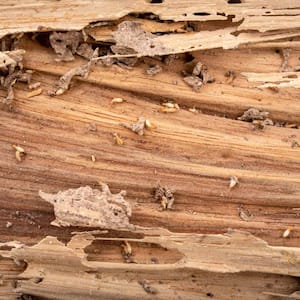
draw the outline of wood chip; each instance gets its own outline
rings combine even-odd
[[[92,162],[96,162],[96,159],[94,155],[91,155],[91,158]]]
[[[33,90],[27,93],[26,96],[28,98],[30,98],[41,94],[43,90],[41,89],[43,88],[40,88]]]

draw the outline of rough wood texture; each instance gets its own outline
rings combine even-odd
[[[0,35],[19,32],[81,29],[91,22],[105,21],[109,23],[85,28],[90,43],[99,46],[104,42],[114,43],[117,26],[125,20],[139,21],[143,29],[152,34],[168,50],[163,54],[193,51],[181,54],[168,65],[156,57],[142,57],[131,71],[116,65],[105,67],[99,63],[93,66],[88,77],[73,78],[70,90],[50,98],[47,92],[54,89],[59,77],[71,69],[88,62],[77,56],[70,62],[57,62],[54,50],[39,43],[35,35],[24,36],[17,46],[25,51],[23,68],[34,70],[33,82],[41,82],[41,90],[32,95],[26,84],[18,83],[14,86],[15,98],[11,106],[1,105],[0,142],[0,236],[2,242],[17,240],[27,245],[16,249],[10,244],[0,244],[1,299],[15,299],[17,294],[29,294],[42,299],[151,299],[204,299],[213,297],[217,299],[299,299],[300,176],[299,91],[299,5],[293,1],[244,1],[232,4],[222,1],[165,1],[161,4],[154,4],[149,1],[26,1],[8,1],[0,5]],[[71,236],[73,231],[85,231],[83,227],[60,228],[49,225],[54,219],[53,207],[39,197],[38,190],[51,193],[87,185],[99,189],[101,181],[107,183],[114,194],[126,189],[126,199],[132,207],[130,222],[135,227],[130,231],[93,232]],[[203,62],[216,81],[202,86],[198,94],[184,82],[182,71],[190,72],[197,61]],[[266,126],[262,129],[237,119],[247,110],[253,107],[269,113],[269,118],[283,127]],[[174,191],[175,202],[171,210],[161,210],[161,204],[154,199],[153,192],[158,183]],[[156,126],[140,136],[120,124],[134,124],[142,116]],[[153,12],[162,20],[176,20],[172,24],[126,14],[134,12]],[[121,245],[128,240],[132,248],[134,263],[126,264]],[[181,107],[173,113],[162,113],[162,103],[173,100]],[[17,162],[12,144],[23,147],[27,155]],[[151,77],[145,71],[154,64],[160,66],[163,71]],[[292,49],[283,71],[282,52],[287,46]],[[237,176],[239,183],[230,190],[229,179]],[[112,98],[122,98],[124,102],[111,104]],[[116,144],[116,133],[124,143]],[[1,99],[6,96],[6,91],[0,90]],[[225,77],[229,70],[233,77]],[[157,294],[149,293],[153,287]],[[11,262],[12,256],[19,265]],[[146,54],[138,51],[135,56]]]

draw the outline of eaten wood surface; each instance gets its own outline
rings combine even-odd
[[[1,104],[0,134],[1,138],[0,179],[1,192],[0,203],[0,251],[1,299],[16,299],[17,295],[31,295],[41,299],[204,299],[208,298],[223,299],[299,299],[300,227],[300,150],[299,61],[300,55],[299,6],[293,1],[188,1],[181,3],[169,0],[157,5],[150,1],[26,1],[21,4],[11,0],[1,4],[0,35],[27,32],[18,42],[18,48],[25,50],[23,62],[24,70],[33,70],[32,84],[41,82],[31,91],[26,83],[14,84],[14,99],[11,104]],[[71,223],[61,214],[39,196],[39,191],[50,194],[86,186],[101,190],[101,183],[107,183],[113,194],[126,190],[125,200],[131,208],[130,225],[125,232],[114,226],[100,233],[97,226],[87,233],[84,224],[96,224],[89,221]],[[98,47],[114,44],[134,49],[132,56],[139,57],[134,67],[106,66],[95,60],[88,76],[74,77],[69,88],[53,96],[59,78],[71,69],[87,64],[87,60],[76,55],[73,61],[57,61],[57,56],[46,41],[53,30],[83,30],[86,41]],[[184,80],[184,74],[191,74],[195,63],[201,61],[215,81],[202,85],[197,93]],[[251,107],[267,113],[274,127],[243,121],[239,119]],[[154,198],[154,191],[159,185],[170,189],[175,197],[170,208]],[[139,23],[134,29],[130,43],[116,34],[124,22]],[[127,124],[135,124],[141,117],[145,120],[143,135],[134,133]],[[121,247],[125,241],[130,243],[130,256],[125,259]],[[154,40],[143,49],[138,43],[144,35]],[[175,54],[170,64],[155,55]],[[81,225],[61,228],[50,225],[56,219],[60,225]],[[287,61],[283,61],[283,50],[291,48]],[[156,65],[158,73],[150,76],[147,70]],[[75,211],[81,218],[84,214],[84,208]],[[0,96],[5,99],[7,91],[0,89]],[[142,13],[154,13],[154,18],[145,17]],[[86,204],[92,216],[94,210]]]

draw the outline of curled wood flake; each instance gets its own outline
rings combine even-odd
[[[283,60],[280,68],[280,72],[282,72],[287,71],[288,67],[288,62],[291,51],[291,49],[290,48],[286,48],[281,51],[282,58]]]
[[[119,145],[123,145],[124,143],[123,139],[116,133],[113,133],[113,137],[115,142],[115,144]]]
[[[238,183],[239,185],[239,181],[237,177],[235,176],[231,176],[230,178],[229,187],[230,189],[234,188]]]
[[[158,293],[157,289],[151,286],[148,280],[141,280],[137,282],[142,286],[142,287],[145,291],[146,293],[151,294],[156,294]]]
[[[112,194],[107,184],[101,183],[102,191],[92,188],[88,186],[59,192],[56,194],[50,194],[40,191],[39,193],[40,197],[54,206],[54,211],[56,219],[50,224],[57,226],[73,226],[94,227],[98,227],[110,229],[117,229],[124,228],[131,229],[134,227],[129,222],[129,218],[131,215],[131,208],[128,202],[124,198],[126,192],[122,191],[117,194]]]
[[[61,77],[60,78],[57,84],[57,88],[54,92],[50,90],[49,95],[51,96],[60,95],[62,94],[69,89],[71,82],[72,78],[75,76],[79,76],[85,78],[87,78],[89,74],[91,67],[97,62],[94,59],[98,57],[98,47],[94,52],[92,57],[89,62],[85,64],[78,67],[73,68],[67,72]]]
[[[43,90],[41,89],[43,88],[38,88],[36,89],[31,91],[26,94],[26,97],[29,98],[36,96],[41,94]]]
[[[165,210],[171,210],[175,200],[174,197],[173,192],[168,188],[164,187],[159,184],[156,188],[154,192],[154,198],[156,201],[160,201],[162,209]]]
[[[93,155],[91,155],[91,158],[92,162],[96,162],[96,157]]]
[[[162,68],[161,66],[156,64],[156,65],[153,66],[148,68],[146,71],[147,76],[148,75],[151,75],[152,76],[157,74],[161,72],[162,72]]]
[[[18,161],[22,161],[22,159],[25,155],[26,153],[24,149],[20,146],[16,145],[12,145],[12,147],[15,151],[15,156]]]
[[[54,60],[59,61],[70,61],[74,60],[74,55],[79,45],[79,44],[83,39],[82,33],[81,32],[73,31],[69,31],[64,33],[60,32],[54,32],[49,36],[49,40],[51,45],[55,52],[58,56],[59,57]]]
[[[113,34],[117,46],[120,46],[132,49],[137,53],[137,56],[148,56],[161,55],[169,52],[167,50],[163,45],[157,38],[158,37],[150,32],[144,30],[141,23],[134,21],[124,21],[119,24],[117,30]]]

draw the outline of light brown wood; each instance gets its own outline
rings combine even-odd
[[[18,82],[14,87],[15,97],[11,105],[1,104],[0,137],[0,234],[1,238],[0,251],[0,299],[15,299],[19,295],[31,295],[38,299],[256,299],[299,298],[300,177],[299,90],[299,9],[294,1],[244,1],[235,4],[224,1],[164,1],[160,5],[147,1],[37,1],[26,0],[21,3],[10,0],[0,5],[0,35],[24,32],[43,32],[43,36],[27,33],[19,40],[18,47],[26,51],[23,61],[24,69],[33,71],[32,83],[42,83],[37,89],[30,90],[27,84]],[[56,30],[84,30],[87,43],[102,47],[121,41],[114,35],[122,21],[139,22],[143,28],[163,50],[142,49],[138,43],[131,43],[138,61],[132,69],[113,65],[108,67],[101,64],[104,56],[99,58],[87,77],[74,77],[68,90],[51,98],[47,92],[55,90],[59,78],[72,68],[86,64],[87,60],[76,55],[72,62],[56,62],[57,56],[49,46],[47,33]],[[75,227],[60,214],[60,227],[50,225],[55,219],[53,207],[39,196],[39,191],[54,193],[87,185],[99,190],[101,182],[106,183],[114,194],[126,189],[126,201],[132,210],[128,231],[110,230],[99,232],[98,228]],[[184,82],[183,70],[189,74],[199,60],[205,65],[215,82],[204,84],[197,93]],[[269,113],[269,118],[278,126],[266,126],[262,129],[249,122],[237,119],[250,107]],[[175,202],[170,210],[154,199],[154,191],[159,184],[173,191]],[[123,124],[134,124],[142,116],[154,126],[138,136]],[[131,264],[124,256],[122,244],[129,241],[133,254]],[[162,102],[173,101],[173,113],[163,113]],[[152,76],[147,74],[147,68],[157,64],[162,71]],[[164,63],[164,57],[150,56],[175,54],[176,58],[169,64]],[[283,54],[288,47],[291,51],[283,71]],[[25,152],[17,160],[15,147],[21,147]],[[82,208],[78,218],[89,218]],[[136,14],[145,12],[156,14],[151,20],[148,15]],[[8,91],[0,90],[0,98],[6,97]],[[231,177],[239,182],[230,188]],[[148,293],[153,287],[155,294]],[[123,99],[113,103],[114,98]]]

